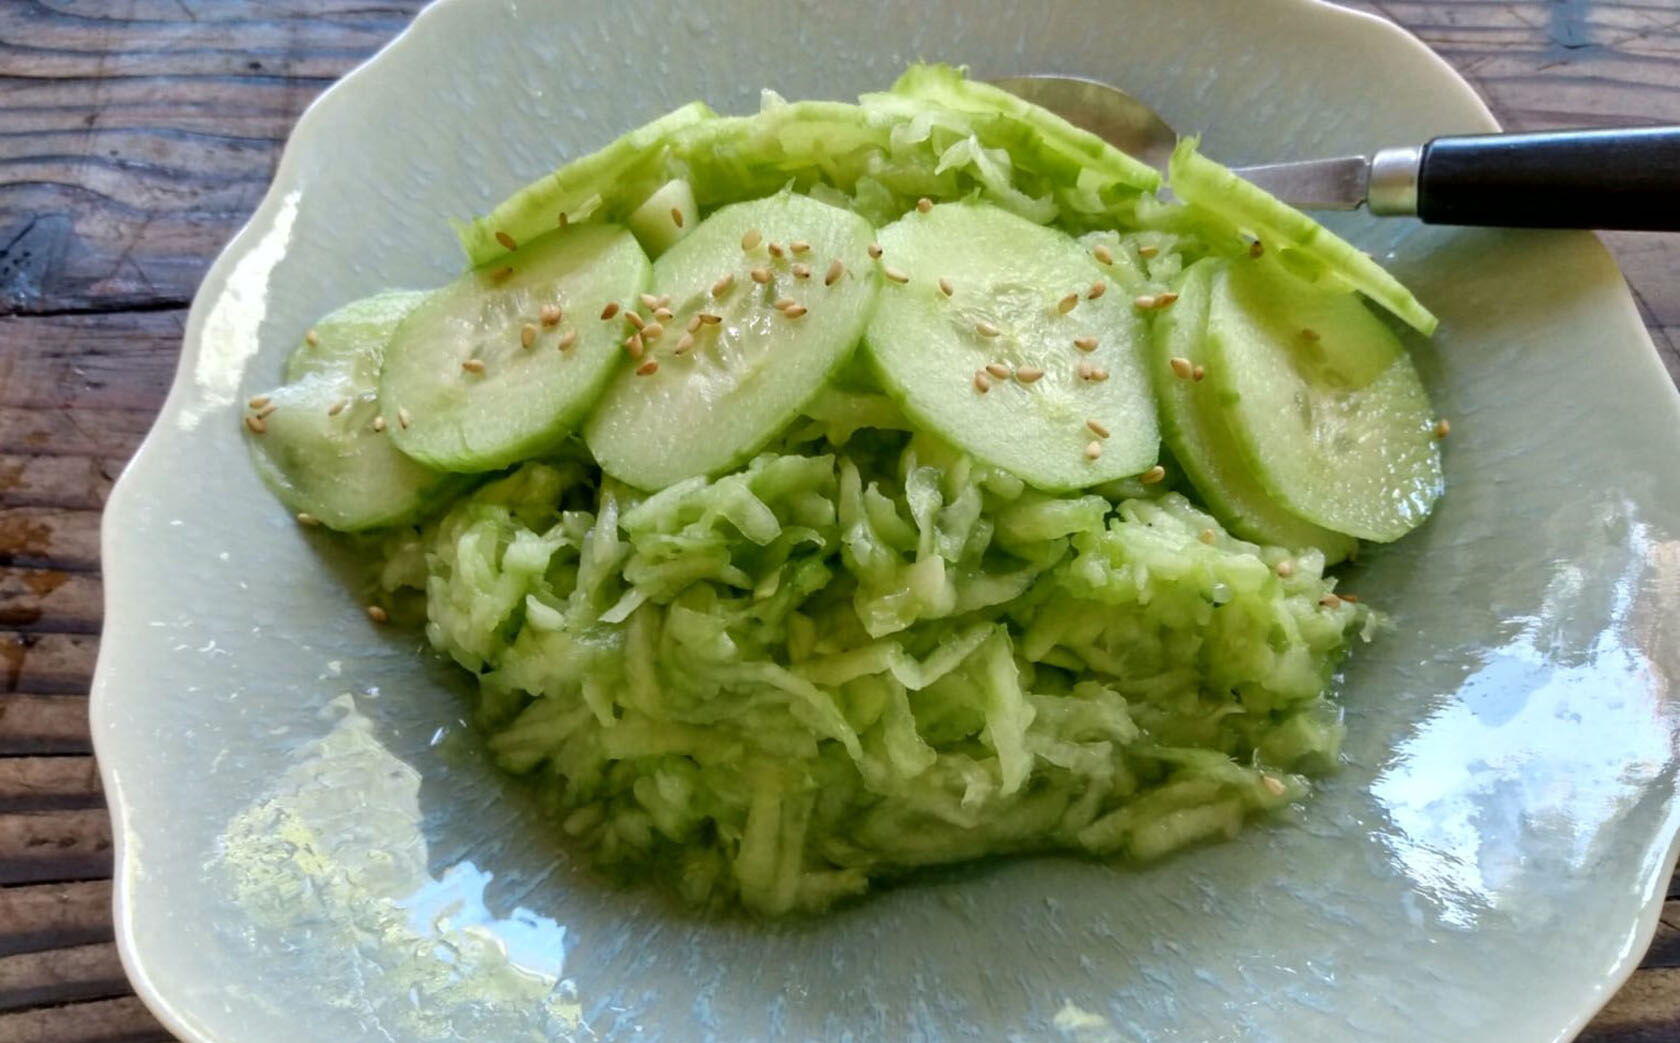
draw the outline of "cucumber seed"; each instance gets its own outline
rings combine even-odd
[[[941,293],[947,297],[951,297],[954,292],[954,286],[949,278],[941,277],[938,281],[938,286]]]
[[[618,302],[614,301],[610,301],[605,306],[600,314],[601,320],[609,320],[616,316],[620,310],[620,306]]]
[[[537,327],[533,324],[528,323],[521,326],[520,337],[521,347],[527,349],[531,348],[535,342],[537,334]]]
[[[743,251],[750,251],[756,249],[762,241],[762,234],[755,228],[744,233],[741,239],[740,244]]]
[[[735,277],[733,273],[727,273],[718,279],[710,288],[710,295],[715,299],[720,298],[726,294],[733,285]]]
[[[994,324],[986,321],[982,321],[976,324],[976,332],[982,336],[990,338],[1000,336],[1001,330]]]
[[[1101,438],[1106,438],[1110,437],[1111,432],[1102,422],[1094,418],[1088,418],[1085,423],[1086,427],[1094,434]]]
[[[1139,477],[1139,481],[1143,484],[1157,484],[1163,481],[1166,475],[1165,468],[1158,463],[1142,473]]]
[[[648,376],[657,372],[659,368],[659,362],[651,359],[644,362],[636,368],[635,373],[639,376]]]
[[[1079,300],[1079,295],[1076,293],[1069,293],[1060,299],[1057,305],[1057,311],[1062,314],[1067,314],[1076,306]]]
[[[844,265],[842,261],[837,258],[831,264],[827,270],[824,280],[825,286],[831,286],[841,278],[844,272]]]
[[[1091,336],[1083,336],[1074,338],[1073,343],[1078,350],[1085,352],[1090,352],[1095,350],[1098,346],[1098,338]]]
[[[762,285],[768,284],[771,280],[771,272],[766,268],[760,267],[752,269],[749,273],[752,280],[756,283]]]
[[[1044,371],[1038,367],[1025,366],[1016,368],[1014,375],[1016,380],[1023,384],[1032,384],[1043,377]]]
[[[1087,291],[1086,295],[1087,299],[1095,300],[1103,296],[1107,288],[1106,282],[1098,280]]]
[[[888,265],[883,267],[882,271],[884,276],[891,281],[902,284],[908,282],[909,276],[901,270],[895,267]]]
[[[578,335],[577,331],[574,329],[568,331],[562,335],[557,343],[557,349],[562,352],[568,351],[575,345]]]
[[[1113,263],[1113,254],[1109,247],[1105,245],[1099,244],[1091,251],[1096,260],[1103,264],[1108,265]]]
[[[993,376],[1001,380],[1007,379],[1012,375],[1013,371],[1011,367],[1004,363],[1000,362],[994,362],[986,365],[985,370]]]
[[[1194,370],[1193,364],[1188,359],[1181,357],[1174,357],[1169,360],[1169,365],[1176,378],[1187,380],[1192,378]]]
[[[1084,455],[1087,460],[1094,461],[1098,459],[1102,455],[1103,447],[1099,441],[1091,441],[1086,446],[1084,450]]]
[[[495,234],[496,241],[507,250],[511,252],[517,250],[517,241],[510,234],[503,230],[498,230]]]
[[[485,365],[483,361],[476,358],[471,358],[461,363],[461,367],[464,371],[475,374],[481,374],[485,372]]]
[[[559,323],[563,314],[561,308],[556,305],[550,304],[542,307],[539,312],[539,321],[545,327],[552,327]]]

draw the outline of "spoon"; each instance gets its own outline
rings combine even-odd
[[[1680,126],[1443,136],[1419,146],[1386,147],[1369,156],[1349,156],[1236,168],[1234,172],[1288,203],[1307,210],[1353,210],[1364,204],[1374,216],[1414,216],[1430,224],[1680,231]],[[1151,109],[1124,91],[1096,80],[1056,75],[1025,75],[992,80],[993,84],[1052,112],[1164,172],[1178,134]]]

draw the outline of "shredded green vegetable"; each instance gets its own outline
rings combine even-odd
[[[820,909],[885,874],[997,852],[1062,849],[1143,859],[1236,831],[1245,818],[1303,795],[1306,777],[1333,764],[1340,734],[1336,710],[1321,695],[1345,643],[1371,625],[1370,610],[1350,602],[1320,605],[1332,586],[1315,551],[1296,555],[1235,540],[1177,493],[1113,500],[1097,494],[1045,496],[922,435],[872,426],[894,421],[890,404],[865,391],[820,401],[814,419],[738,473],[680,483],[651,496],[620,486],[581,460],[529,464],[472,494],[422,531],[395,540],[385,583],[424,587],[430,641],[480,678],[478,717],[502,766],[546,780],[564,809],[563,828],[608,864],[671,872],[686,899],[771,913]]]

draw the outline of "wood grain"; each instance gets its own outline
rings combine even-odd
[[[99,514],[116,474],[141,441],[171,381],[186,307],[207,265],[261,198],[293,121],[319,91],[394,35],[421,5],[413,0],[0,0],[0,1043],[131,1043],[168,1038],[123,985],[111,945],[109,835],[92,758],[85,695],[100,628]],[[1680,0],[1616,3],[1585,0],[1364,0],[1350,4],[1407,25],[1471,80],[1507,128],[1680,123]],[[1676,881],[1645,964],[1581,1038],[1592,1043],[1680,1040],[1680,884]],[[1607,234],[1671,375],[1680,374],[1680,236]]]

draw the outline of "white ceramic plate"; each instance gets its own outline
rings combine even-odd
[[[1048,0],[976,10],[958,0],[853,0],[847,3],[445,0],[303,117],[263,206],[209,273],[190,314],[181,368],[161,419],[111,498],[104,526],[108,616],[93,705],[96,740],[118,829],[119,941],[137,989],[186,1040],[253,1043],[307,1039],[986,1040],[1550,1040],[1570,1037],[1629,971],[1648,937],[1673,857],[1676,713],[1670,697],[1680,649],[1680,409],[1614,266],[1588,234],[1452,232],[1350,216],[1337,226],[1393,263],[1444,321],[1420,363],[1455,433],[1446,448],[1451,492],[1428,527],[1365,562],[1349,583],[1393,614],[1394,628],[1355,657],[1340,684],[1350,720],[1349,763],[1299,818],[1138,872],[1060,857],[1009,861],[900,886],[819,921],[777,928],[692,920],[643,893],[603,890],[577,872],[530,809],[477,759],[449,673],[421,656],[415,637],[372,628],[332,561],[258,485],[238,436],[238,401],[275,377],[283,352],[317,314],[380,287],[442,283],[461,263],[445,218],[471,215],[534,175],[679,102],[701,96],[722,110],[750,111],[765,84],[794,97],[846,97],[887,84],[914,57],[970,63],[978,75],[1048,70],[1110,78],[1232,162],[1342,153],[1493,126],[1468,86],[1418,43],[1386,23],[1306,0]]]

